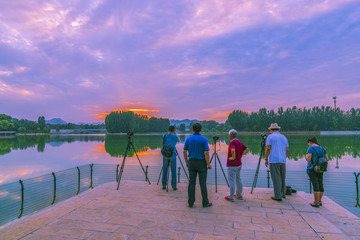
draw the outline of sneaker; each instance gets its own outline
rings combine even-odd
[[[243,196],[236,197],[236,194],[234,194],[234,197],[239,200],[243,200]]]
[[[203,208],[209,207],[212,206],[212,203],[208,202],[210,203],[204,204],[203,203]]]
[[[272,200],[278,201],[282,201],[282,199],[280,199],[282,198],[278,199],[274,197],[271,197]]]
[[[193,207],[193,204],[188,204],[188,207],[191,208]]]
[[[177,189],[177,187],[173,187],[173,190],[176,191]]]
[[[231,199],[227,196],[225,196],[225,200],[227,200],[233,202],[234,202],[234,199]]]
[[[166,189],[166,186],[163,186],[162,189]]]

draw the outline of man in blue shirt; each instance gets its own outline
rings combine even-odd
[[[186,139],[183,153],[186,164],[189,170],[189,177],[190,175],[188,190],[188,203],[190,208],[193,207],[195,200],[195,193],[196,177],[199,173],[199,181],[201,190],[202,198],[202,203],[203,207],[209,207],[213,205],[208,201],[207,192],[206,182],[207,174],[207,170],[212,168],[209,161],[209,149],[208,142],[206,138],[200,134],[201,130],[201,124],[196,122],[193,126],[193,130],[194,134]]]
[[[165,146],[169,146],[173,148],[173,155],[169,158],[163,156],[163,164],[162,185],[162,189],[166,189],[166,187],[168,179],[168,171],[169,165],[170,163],[171,171],[171,185],[173,189],[173,190],[177,190],[176,171],[176,146],[175,148],[176,143],[180,141],[176,133],[175,127],[171,125],[168,129],[168,134],[163,135],[163,142]]]
[[[282,198],[285,198],[286,186],[285,180],[286,174],[286,159],[288,155],[289,144],[287,138],[279,132],[280,128],[277,123],[271,123],[271,126],[268,128],[272,133],[267,137],[265,155],[265,166],[268,167],[270,162],[270,168],[271,178],[273,182],[274,192],[274,197],[270,198],[277,201],[282,201]]]

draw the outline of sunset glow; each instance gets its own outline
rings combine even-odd
[[[151,117],[152,115],[152,113],[156,113],[160,111],[161,110],[140,109],[142,108],[126,108],[124,109],[115,109],[110,112],[96,113],[92,115],[96,117],[97,118],[103,120],[107,117],[106,116],[112,112],[125,112],[130,111],[135,113],[136,114],[143,115]]]

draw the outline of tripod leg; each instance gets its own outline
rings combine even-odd
[[[117,191],[119,188],[119,187],[121,180],[122,175],[124,168],[125,161],[127,156],[128,151],[130,148],[130,142],[129,142],[126,148],[126,150],[124,156],[123,161],[121,165],[121,168],[119,173],[118,180]]]
[[[148,178],[144,168],[136,151],[134,146],[132,142],[130,142],[130,144],[132,148],[133,149],[135,154],[142,169],[145,175],[146,179],[146,181],[150,184],[151,184],[149,179]]]
[[[218,161],[222,171],[225,179],[228,186],[229,188],[229,184],[224,170],[221,163],[218,155],[216,153],[216,157]]]
[[[161,167],[161,169],[157,183],[158,186],[159,184],[159,182],[162,175],[163,169],[163,167]]]
[[[215,158],[215,180],[216,192],[217,194],[217,165],[216,156]],[[215,153],[212,155],[215,156]]]
[[[167,161],[167,174],[166,178],[167,176],[166,183],[166,192],[168,192],[169,184],[169,177],[171,169],[170,166],[170,158],[168,158]]]
[[[263,141],[262,143],[261,150],[259,158],[259,160],[256,171],[252,187],[250,194],[251,193],[252,195],[253,191],[253,190],[256,186],[258,177],[259,171],[261,160],[265,147],[265,142]]]
[[[186,177],[187,177],[187,178],[189,182],[189,178],[187,173],[185,169],[181,159],[177,151],[176,152],[176,153],[180,162],[181,165]]]
[[[210,163],[211,165],[214,155],[214,153],[211,157],[209,164]]]

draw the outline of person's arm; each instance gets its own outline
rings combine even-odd
[[[312,158],[312,154],[311,153],[307,153],[305,157],[306,161],[309,162],[310,162]]]
[[[288,157],[289,149],[290,148],[286,147],[286,157]]]
[[[248,148],[247,148],[243,151],[243,155],[246,155],[248,152]]]
[[[326,153],[324,156],[327,161],[329,161],[328,155]]]
[[[307,162],[311,162],[312,158],[312,151],[313,151],[312,147],[309,147],[307,150],[305,157],[305,158]]]
[[[213,168],[212,167],[209,161],[210,157],[209,156],[209,151],[204,151],[205,158],[207,165],[207,167],[209,170]]]
[[[229,161],[232,161],[236,159],[236,152],[235,148],[233,148],[230,150],[231,156],[230,158],[229,156]]]
[[[183,154],[186,164],[187,168],[188,166],[188,153],[187,155],[188,150],[183,150]]]
[[[265,151],[265,166],[268,167],[269,165],[269,157],[271,150],[272,145],[271,147],[271,145],[267,145]]]

